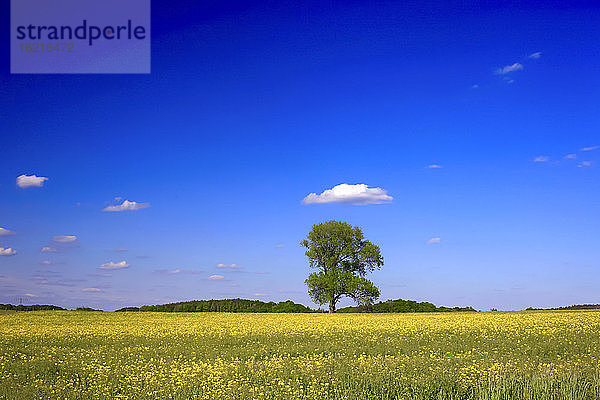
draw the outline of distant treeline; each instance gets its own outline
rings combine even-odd
[[[199,300],[158,305],[146,305],[139,307],[125,307],[115,311],[119,312],[132,311],[145,312],[221,312],[244,313],[299,313],[324,312],[320,310],[314,310],[290,300],[282,302],[265,302],[257,300],[248,300],[239,299],[205,300]],[[471,307],[437,307],[429,302],[418,302],[410,300],[397,299],[379,302],[370,306],[364,306],[340,308],[337,312],[344,313],[411,313],[465,311],[477,311]],[[61,307],[52,305],[22,305],[0,304],[0,310],[29,311],[58,310],[67,310]],[[600,305],[581,305],[577,306],[563,307],[559,309],[589,309],[600,308]],[[102,311],[86,307],[79,307],[75,311]]]
[[[433,304],[429,302],[418,302],[410,300],[396,299],[398,300],[388,300],[384,302],[379,302],[370,306],[347,307],[338,309],[338,312],[343,313],[363,312],[364,313],[411,313],[434,312],[472,311],[477,311],[471,307],[455,307],[451,308],[445,307],[437,307]]]
[[[555,308],[557,310],[577,310],[596,309],[600,309],[600,304],[583,304],[581,305],[575,305],[563,307]]]
[[[527,308],[527,310],[589,310],[600,309],[600,304],[582,304],[578,305],[574,305],[562,307],[546,309],[534,308]]]
[[[0,304],[0,310],[23,311],[34,311],[57,310],[66,310],[63,308],[58,306],[50,305],[20,305],[4,304]]]
[[[264,302],[256,300],[234,299],[224,299],[222,300],[200,300],[159,305],[147,305],[140,307],[123,307],[116,312],[133,311],[176,312],[227,312],[250,313],[298,313],[323,312],[320,310],[313,310],[303,305],[288,301],[278,303],[272,302]],[[338,312],[345,313],[359,312],[368,313],[406,313],[429,312],[472,311],[477,311],[471,307],[456,307],[452,308],[444,307],[436,307],[433,303],[398,299],[377,303],[371,306],[347,307],[339,309]]]
[[[116,310],[117,312],[128,311],[178,312],[226,312],[249,313],[301,313],[314,312],[311,309],[303,305],[288,301],[276,303],[274,302],[264,302],[256,300],[234,299],[225,299],[221,300],[199,300],[158,305],[147,305],[140,307],[127,307]]]

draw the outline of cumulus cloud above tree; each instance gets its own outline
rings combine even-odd
[[[386,190],[379,187],[370,188],[365,184],[340,184],[324,191],[321,194],[311,193],[304,198],[302,202],[304,204],[344,203],[347,204],[359,205],[380,204],[392,202],[393,197],[388,195]]]

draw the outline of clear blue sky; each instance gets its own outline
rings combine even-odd
[[[381,287],[382,299],[407,298],[448,306],[469,305],[482,309],[514,309],[600,302],[600,185],[600,106],[600,9],[589,6],[414,6],[400,2],[231,3],[186,1],[178,2],[152,1],[152,73],[148,75],[9,75],[8,28],[2,32],[0,90],[0,227],[13,232],[0,237],[0,302],[50,303],[69,307],[88,306],[111,310],[123,306],[198,299],[239,297],[279,301],[289,299],[312,306],[303,281],[310,271],[299,242],[315,223],[337,218],[362,227],[367,237],[381,246],[386,266],[370,277]],[[322,192],[340,184],[365,184],[394,198],[379,204],[301,204],[306,195]],[[40,187],[19,187],[15,181],[21,175],[47,177]],[[125,200],[138,203],[123,211],[103,211],[106,207],[122,205]],[[8,1],[1,5],[3,25],[8,26]]]

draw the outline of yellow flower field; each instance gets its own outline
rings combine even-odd
[[[0,313],[0,399],[393,399],[600,399],[600,311],[388,314],[266,314],[186,313],[48,312]]]

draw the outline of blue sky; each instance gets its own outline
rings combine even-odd
[[[387,3],[216,3],[184,1],[178,8],[158,0],[152,2],[152,73],[148,75],[10,75],[7,30],[3,35],[0,104],[0,228],[0,249],[0,302],[50,303],[69,307],[88,306],[111,310],[123,306],[200,299],[240,297],[279,301],[289,299],[312,306],[303,281],[310,271],[299,243],[315,223],[337,218],[362,227],[367,237],[381,246],[386,266],[370,277],[381,287],[382,299],[407,298],[448,306],[471,305],[477,308],[517,309],[600,302],[599,195],[600,134],[598,120],[600,13],[591,6],[436,6]],[[302,204],[310,192],[318,195],[341,184],[357,185],[370,204],[348,204],[347,198],[324,194],[329,203]],[[48,177],[40,186],[18,187],[17,176]],[[123,211],[102,211],[126,201]],[[8,4],[2,4],[2,18],[8,24]]]

